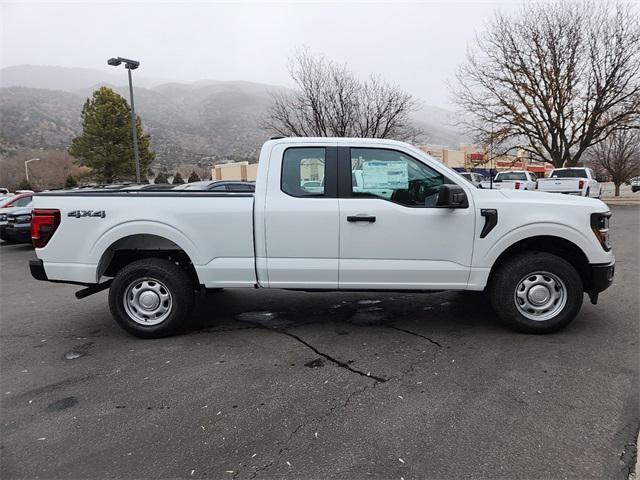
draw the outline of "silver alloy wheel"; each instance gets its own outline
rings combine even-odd
[[[543,321],[548,320],[556,316],[565,307],[567,299],[567,292],[566,287],[563,281],[555,275],[545,271],[538,271],[526,275],[517,284],[514,294],[514,300],[519,312],[528,319],[536,321]]]
[[[171,312],[172,306],[172,297],[168,288],[161,282],[154,278],[147,277],[134,280],[126,289],[123,300],[125,310],[130,318],[137,323],[146,326],[152,326],[157,325],[164,321]]]

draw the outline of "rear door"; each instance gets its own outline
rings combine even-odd
[[[443,173],[401,149],[339,147],[340,245],[340,266],[339,289],[401,289],[464,288],[468,284],[474,239],[475,219],[471,186],[464,182],[458,184],[466,191],[469,202],[468,208],[456,209],[436,208],[435,204],[440,186],[444,183],[453,183]]]
[[[337,189],[337,159],[336,142],[319,142],[313,145],[303,144],[299,146],[289,143],[278,144],[272,150],[269,162],[267,191],[265,201],[264,220],[268,285],[272,288],[287,288],[334,289],[338,288],[339,226]]]

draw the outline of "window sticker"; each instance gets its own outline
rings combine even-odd
[[[363,189],[408,189],[409,184],[408,177],[408,164],[404,161],[383,161],[374,160],[363,162],[362,169]]]

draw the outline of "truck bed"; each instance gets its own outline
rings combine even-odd
[[[586,179],[576,178],[542,178],[538,180],[538,189],[543,192],[554,193],[564,193],[582,195],[586,183]],[[580,182],[583,182],[583,187],[580,189]]]
[[[45,248],[39,249],[38,255],[44,262],[49,279],[72,281],[79,283],[94,283],[100,281],[101,271],[99,264],[108,260],[102,257],[102,253],[114,244],[116,249],[125,250],[135,243],[137,249],[142,241],[147,248],[162,250],[180,249],[187,253],[204,285],[211,288],[237,286],[252,286],[255,282],[255,269],[253,231],[253,194],[200,191],[130,191],[81,190],[39,193],[34,196],[34,207],[38,209],[60,209],[60,226]],[[83,240],[86,231],[88,241]]]

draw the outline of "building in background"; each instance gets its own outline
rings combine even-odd
[[[235,162],[228,162],[216,164],[211,170],[211,176],[212,180],[228,180],[251,181],[256,181],[258,163],[249,164],[247,161]]]
[[[458,149],[452,149],[447,146],[441,145],[424,144],[417,146],[423,151],[450,168],[459,171],[471,171],[487,175],[493,175],[500,171],[516,169],[525,169],[533,172],[538,176],[545,176],[554,168],[550,163],[533,161],[527,152],[519,150],[516,155],[501,155],[491,158],[488,148],[469,144],[461,144]]]

